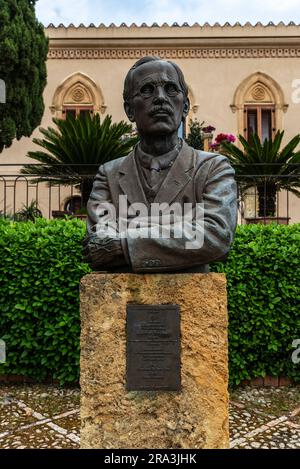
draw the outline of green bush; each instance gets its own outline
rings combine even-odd
[[[43,380],[49,377],[60,380],[61,384],[79,380],[79,335],[80,331],[79,308],[79,282],[81,277],[91,270],[82,262],[81,245],[85,231],[84,222],[77,220],[63,220],[47,221],[39,218],[35,223],[0,220],[0,338],[5,340],[7,347],[7,363],[0,365],[0,374],[17,374],[29,376],[37,380]],[[251,225],[238,227],[233,247],[226,262],[212,265],[211,271],[226,272],[228,287],[230,368],[231,385],[236,385],[243,380],[266,375],[285,375],[300,383],[300,365],[293,364],[291,359],[293,339],[300,339],[300,317],[299,313],[300,281],[300,224],[288,226],[276,225]]]
[[[291,357],[293,350],[292,345],[293,339],[300,339],[300,317],[299,310],[300,288],[300,223],[289,226],[277,225],[256,225],[238,226],[233,247],[226,262],[211,266],[211,271],[225,272],[227,277],[229,321],[229,337],[230,381],[232,385],[237,385],[243,380],[267,375],[276,376],[284,375],[291,378],[296,382],[300,382],[300,364],[293,364]]]
[[[78,381],[79,371],[79,339],[80,329],[79,306],[79,282],[81,277],[90,271],[88,266],[82,262],[81,244],[85,231],[85,224],[77,219],[66,221],[47,221],[43,219],[37,219],[35,224],[31,222],[10,222],[0,219],[0,337],[6,342],[7,356],[7,363],[0,365],[0,374],[16,374],[29,376],[37,380],[44,380],[50,377],[63,383]]]

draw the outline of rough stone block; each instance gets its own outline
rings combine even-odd
[[[226,280],[224,274],[124,274],[92,273],[83,278],[81,284],[81,425],[81,448],[186,448],[229,448],[228,410],[227,304],[226,293]],[[138,304],[179,304],[181,316],[181,369],[182,391],[146,391],[126,391],[125,385],[126,371],[126,307],[127,303]]]

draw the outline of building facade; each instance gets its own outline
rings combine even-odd
[[[142,56],[153,55],[176,62],[182,69],[189,87],[191,106],[189,119],[197,119],[215,127],[217,132],[247,135],[255,130],[262,138],[273,136],[278,129],[285,129],[284,143],[300,132],[300,27],[292,23],[288,25],[271,23],[266,26],[258,25],[195,25],[150,26],[122,25],[78,27],[60,25],[56,27],[49,25],[46,29],[50,44],[47,66],[48,72],[48,83],[44,91],[45,111],[41,127],[51,126],[53,117],[63,118],[69,113],[75,114],[100,112],[101,118],[111,114],[114,121],[126,120],[122,98],[124,78],[129,68]],[[19,164],[31,162],[26,155],[27,151],[37,149],[31,139],[24,138],[0,154],[0,163],[9,165],[0,170],[9,175],[13,170],[10,164]],[[289,194],[288,207],[291,222],[300,222],[300,203],[295,196]],[[59,198],[58,205],[61,210],[73,194],[66,190]],[[287,194],[281,194],[279,204],[281,215],[285,215]],[[41,200],[42,209],[47,210],[45,201]],[[33,136],[41,136],[37,128]],[[18,205],[21,200],[15,200],[13,204]],[[250,203],[248,211],[254,210]]]

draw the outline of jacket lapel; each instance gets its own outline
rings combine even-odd
[[[124,194],[127,195],[128,202],[131,204],[138,202],[142,202],[148,206],[149,204],[146,198],[142,185],[136,164],[135,159],[135,150],[133,150],[124,160],[119,169],[120,176],[119,179],[119,184]]]
[[[170,204],[183,189],[192,178],[191,174],[194,167],[194,150],[190,147],[183,141],[183,146],[179,154],[169,172],[166,178],[163,182],[155,198],[154,202],[159,203],[165,202]]]

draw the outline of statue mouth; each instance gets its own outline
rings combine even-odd
[[[158,108],[154,108],[150,113],[151,116],[170,116],[174,113],[169,109],[167,108],[158,107],[160,108],[156,107]]]

